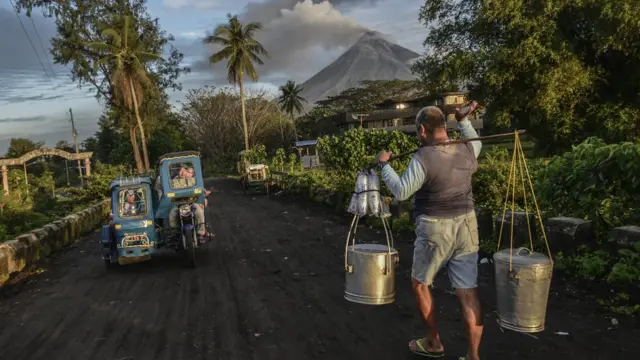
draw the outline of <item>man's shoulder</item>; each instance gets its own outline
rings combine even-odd
[[[422,163],[435,161],[436,162],[443,161],[445,158],[449,160],[451,159],[451,154],[458,153],[467,154],[474,157],[474,152],[472,144],[469,141],[464,143],[456,143],[443,145],[427,146],[421,148],[414,154],[414,158]]]

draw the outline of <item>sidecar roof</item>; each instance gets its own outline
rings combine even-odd
[[[112,181],[110,184],[110,188],[113,189],[117,187],[138,185],[147,184],[150,186],[152,185],[152,179],[147,176],[142,177],[138,176],[133,177],[122,177]]]
[[[180,152],[176,152],[168,153],[163,155],[158,158],[158,163],[161,163],[167,160],[175,159],[184,158],[200,157],[200,152],[196,151],[182,151]]]

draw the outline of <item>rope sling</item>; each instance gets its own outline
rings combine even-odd
[[[527,198],[527,187],[525,184],[525,175],[527,180],[535,208],[538,222],[549,258],[553,264],[552,256],[548,240],[542,220],[542,216],[535,194],[533,185],[520,139],[520,133],[516,131],[514,134],[514,147],[510,169],[509,178],[506,191],[499,235],[496,252],[500,250],[505,220],[509,199],[511,196],[511,221],[509,250],[513,250],[515,202],[515,193],[517,181],[517,174],[519,174],[522,186],[524,209],[527,225],[528,236],[529,238],[530,253],[534,253],[534,241],[529,216],[529,210]],[[513,271],[512,258],[512,251],[510,251],[509,264],[509,271]]]

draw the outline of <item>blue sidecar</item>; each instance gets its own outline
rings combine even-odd
[[[112,181],[110,185],[112,193],[111,220],[109,224],[102,227],[101,236],[102,257],[108,266],[116,262],[122,265],[149,260],[156,248],[157,238],[157,233],[154,228],[154,214],[152,203],[151,177],[138,177],[130,179],[120,179]]]

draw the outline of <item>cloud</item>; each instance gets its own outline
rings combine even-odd
[[[164,6],[170,9],[180,9],[186,7],[201,9],[211,9],[217,7],[222,2],[218,0],[164,0],[163,3]]]
[[[248,21],[254,21],[266,24],[273,20],[282,16],[282,9],[291,10],[298,4],[303,2],[303,0],[268,0],[263,2],[250,2],[246,5],[244,13],[239,17],[243,20]],[[328,3],[334,7],[351,7],[363,4],[375,4],[380,0],[304,0],[304,2],[309,2],[314,5]]]
[[[62,98],[66,98],[65,97],[64,95],[55,95],[47,96],[43,94],[39,94],[41,95],[23,96],[18,95],[14,96],[10,96],[2,100],[12,103],[18,102],[35,101],[40,101],[53,100]]]
[[[17,117],[0,119],[0,123],[3,129],[0,133],[0,157],[5,152],[9,144],[11,138],[28,138],[34,141],[45,141],[46,146],[54,146],[58,141],[62,140],[73,141],[68,113],[61,113],[51,114],[28,117]],[[98,125],[97,120],[99,116],[100,112],[96,113],[94,109],[85,109],[81,108],[76,111],[74,109],[74,117],[76,120],[76,129],[78,132],[78,141],[82,141],[88,137],[93,135],[98,129]],[[10,127],[10,131],[6,128]]]
[[[360,24],[354,19],[342,13],[336,6],[346,7],[377,3],[379,0],[338,0],[330,1],[308,0],[268,0],[264,2],[250,2],[238,17],[243,23],[258,22],[265,28],[256,34],[256,39],[261,42],[269,54],[269,58],[263,57],[264,65],[259,68],[261,80],[280,79],[286,78],[303,81],[319,71],[353,44],[368,28]],[[226,80],[226,69],[223,64],[209,65],[206,59],[193,63],[193,71],[213,71],[221,74],[218,78]],[[211,45],[206,55],[210,55],[220,48]]]
[[[32,117],[28,117],[6,118],[0,118],[0,124],[21,123],[43,122],[47,119],[43,116],[34,116]]]
[[[56,35],[55,25],[51,19],[46,19],[35,10],[31,18],[27,17],[24,13],[19,14],[24,26],[24,31],[13,10],[4,8],[0,8],[0,50],[0,70],[6,69],[17,70],[31,70],[38,71],[44,75],[43,66],[50,75],[52,66],[54,72],[64,70],[63,66],[52,65],[52,59],[49,52],[50,46],[50,39]],[[30,43],[29,38],[35,47],[35,53]]]

